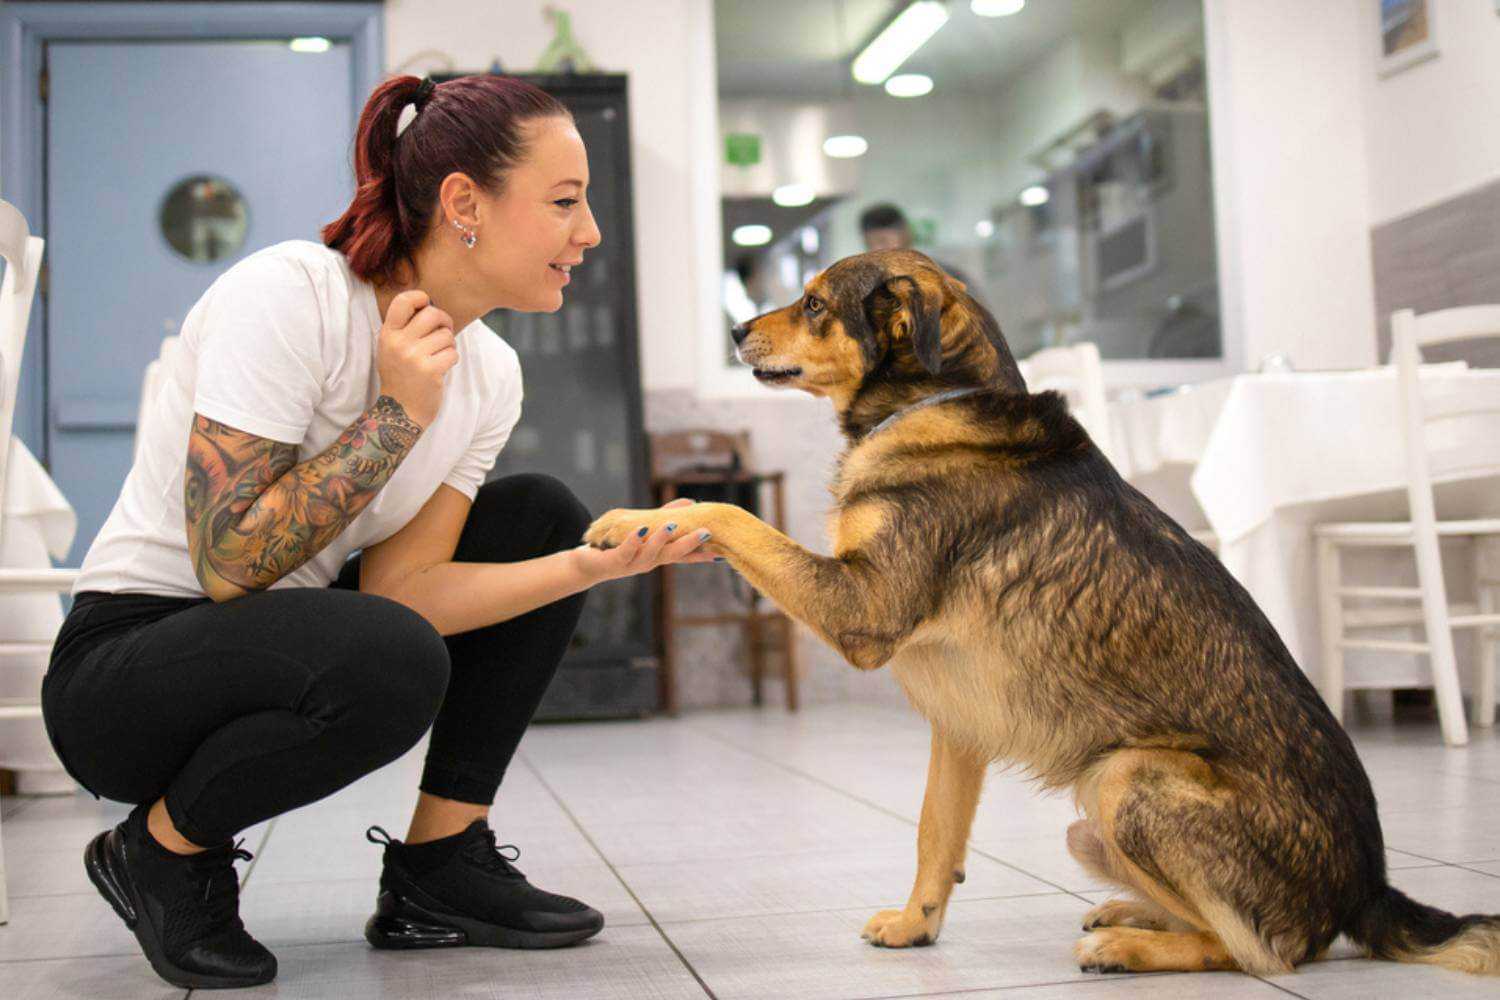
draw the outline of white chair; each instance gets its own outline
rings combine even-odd
[[[44,240],[31,235],[25,219],[13,205],[0,200],[0,253],[6,265],[0,288],[0,480],[0,537],[4,530],[4,495],[16,398],[28,323],[44,249]],[[0,567],[0,594],[39,591],[58,593],[71,592],[78,571],[71,569],[21,569]],[[0,720],[41,718],[40,691],[35,696],[0,700]],[[5,657],[50,653],[52,641],[0,642],[0,670]],[[0,842],[0,924],[8,923],[8,898],[6,894],[3,846]]]
[[[1392,316],[1393,356],[1397,369],[1407,465],[1410,522],[1325,523],[1314,527],[1317,549],[1323,664],[1322,694],[1337,718],[1341,715],[1345,683],[1343,653],[1352,649],[1427,655],[1444,739],[1450,745],[1464,745],[1468,739],[1452,637],[1453,628],[1478,628],[1477,645],[1479,655],[1474,684],[1474,724],[1486,728],[1494,723],[1496,695],[1495,672],[1497,614],[1494,589],[1500,585],[1500,572],[1486,568],[1487,559],[1476,558],[1474,605],[1449,605],[1438,544],[1441,538],[1466,538],[1484,546],[1500,543],[1500,518],[1447,521],[1436,520],[1428,425],[1475,417],[1500,423],[1500,401],[1487,408],[1443,406],[1441,399],[1424,399],[1418,371],[1423,346],[1500,334],[1500,306],[1474,306],[1418,315],[1410,309],[1397,312]],[[1341,579],[1340,550],[1346,547],[1411,548],[1415,550],[1419,587],[1348,586]],[[1426,641],[1350,637],[1345,630],[1395,626],[1423,625]],[[1343,606],[1346,598],[1398,603],[1381,607],[1352,609]],[[1419,602],[1419,609],[1401,607],[1400,602]]]
[[[1097,346],[1092,343],[1084,342],[1068,346],[1044,348],[1017,363],[1031,393],[1057,391],[1065,397],[1072,413],[1103,453],[1114,461],[1102,364]]]
[[[1017,363],[1030,392],[1058,391],[1066,398],[1070,410],[1106,457],[1115,462],[1101,357],[1096,345],[1090,342],[1082,342],[1071,346],[1044,348]],[[1218,538],[1212,530],[1189,531],[1191,536],[1214,551],[1218,552]]]

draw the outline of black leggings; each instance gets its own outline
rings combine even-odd
[[[489,805],[574,632],[585,596],[577,594],[505,622],[445,637],[416,612],[390,599],[358,591],[358,555],[329,588],[286,588],[255,592],[230,601],[96,592],[80,592],[58,635],[42,690],[47,734],[69,774],[95,795],[136,804],[162,798],[177,830],[196,845],[213,845],[260,821],[323,798],[405,753],[433,726],[420,787],[431,795]],[[550,477],[528,474],[499,479],[481,486],[453,557],[460,562],[517,562],[578,545],[590,514],[565,485]]]

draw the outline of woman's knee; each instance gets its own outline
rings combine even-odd
[[[357,594],[359,613],[346,621],[353,639],[340,645],[337,659],[313,687],[323,701],[319,707],[333,718],[353,715],[366,722],[373,720],[416,741],[436,717],[448,685],[451,665],[447,644],[431,623],[407,606],[377,595]]]
[[[553,549],[576,546],[593,518],[587,508],[568,486],[558,478],[542,473],[524,473],[493,480],[483,485],[475,502],[475,513],[481,517],[496,515],[503,517],[511,524],[519,514],[533,523]]]

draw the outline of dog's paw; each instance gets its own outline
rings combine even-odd
[[[1106,928],[1085,935],[1075,946],[1075,954],[1081,971],[1104,974],[1113,974],[1131,972],[1139,965],[1138,959],[1127,935]]]
[[[606,513],[594,521],[585,532],[583,542],[595,548],[610,549],[620,546],[632,532],[638,532],[643,527],[653,530],[660,511],[616,509]]]
[[[1082,927],[1083,931],[1092,931],[1099,928],[1120,926],[1154,930],[1167,930],[1165,923],[1159,919],[1157,910],[1132,900],[1120,899],[1111,899],[1091,909],[1084,917]]]
[[[902,910],[881,910],[867,922],[861,934],[862,938],[874,946],[897,948],[926,946],[936,942],[941,921],[934,916],[911,918]]]

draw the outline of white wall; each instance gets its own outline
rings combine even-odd
[[[1371,69],[1364,76],[1369,129],[1370,195],[1371,223],[1378,225],[1500,179],[1500,14],[1489,0],[1431,0],[1430,12],[1439,55],[1384,79],[1373,70],[1377,52],[1373,41],[1367,48]],[[1361,36],[1372,39],[1377,31],[1376,4],[1368,4]]]
[[[633,0],[627,7],[616,0],[568,0],[574,35],[602,70],[630,74],[633,202],[643,383],[648,390],[694,385],[695,346],[703,329],[718,330],[719,220],[717,181],[716,81],[711,0]],[[424,50],[446,53],[457,70],[484,70],[497,57],[507,71],[530,70],[552,38],[551,22],[543,18],[544,0],[387,0],[385,27],[388,71],[416,58],[410,70],[419,73],[434,67]]]
[[[1285,350],[1298,368],[1362,366],[1375,363],[1375,322],[1370,250],[1370,175],[1363,110],[1374,42],[1365,43],[1367,24],[1361,0],[1253,0],[1205,0],[1215,191],[1227,344],[1240,343],[1244,368],[1254,368],[1263,355]]]

